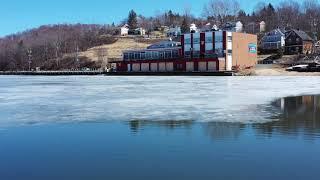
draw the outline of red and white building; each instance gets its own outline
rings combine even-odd
[[[185,34],[181,36],[181,46],[171,45],[167,42],[164,46],[155,46],[148,49],[138,50],[130,50],[123,52],[123,61],[117,63],[116,71],[121,72],[208,72],[231,71],[237,68],[247,68],[255,66],[257,61],[257,36],[255,35],[242,33],[222,31],[214,31],[212,32],[206,32]]]

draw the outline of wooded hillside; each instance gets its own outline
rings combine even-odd
[[[69,53],[84,51],[91,47],[114,43],[117,39],[112,36],[118,32],[110,26],[77,24],[76,25],[62,24],[60,25],[49,25],[30,30],[0,39],[0,70],[28,70],[29,66],[29,59],[32,68],[39,67],[43,67],[47,69],[76,68],[76,67],[67,67],[63,64],[63,55]],[[85,59],[79,59],[79,62],[74,62],[74,66],[78,63],[80,64]]]
[[[85,67],[88,63],[93,63],[86,56],[78,57],[79,52],[85,51],[91,48],[98,46],[111,44],[117,41],[116,35],[119,35],[120,26],[127,23],[133,28],[140,27],[146,29],[147,34],[164,26],[173,27],[180,26],[183,32],[188,32],[191,23],[195,23],[199,28],[209,23],[221,26],[223,23],[240,21],[243,23],[245,32],[250,33],[258,33],[259,31],[255,26],[262,21],[266,21],[266,32],[276,28],[291,28],[300,29],[308,33],[312,38],[317,39],[320,35],[320,6],[318,0],[307,0],[301,1],[285,0],[276,5],[260,2],[252,12],[246,12],[240,8],[240,3],[236,0],[210,0],[205,5],[200,17],[193,16],[191,9],[185,9],[182,14],[176,13],[171,10],[156,14],[155,16],[147,17],[140,15],[132,10],[129,13],[128,17],[116,26],[115,25],[77,24],[73,25],[67,24],[41,26],[41,27],[5,37],[0,39],[0,71],[5,70],[29,70],[29,64],[31,68],[39,67],[50,70]],[[67,59],[64,54],[68,54]]]

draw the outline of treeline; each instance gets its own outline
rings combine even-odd
[[[183,32],[187,32],[191,23],[195,23],[199,27],[203,26],[208,23],[215,24],[220,26],[227,22],[241,21],[244,25],[246,31],[250,33],[256,33],[260,30],[253,26],[258,24],[259,22],[264,21],[266,22],[266,31],[267,31],[277,28],[294,28],[303,30],[310,34],[319,36],[320,32],[320,3],[316,0],[307,0],[301,1],[285,0],[276,5],[269,3],[269,4],[261,2],[257,3],[253,12],[248,13],[241,9],[239,1],[235,0],[210,0],[204,7],[201,17],[196,17],[191,13],[191,9],[185,9],[182,14],[176,13],[170,10],[156,15],[152,17],[145,17],[141,15],[137,15],[137,13],[133,11],[130,12],[128,18],[122,22],[123,24],[127,22],[131,28],[139,27],[143,27],[149,32],[161,26],[170,26],[168,27],[180,26]]]
[[[191,23],[195,23],[199,28],[209,23],[220,26],[227,22],[231,22],[241,21],[244,25],[245,31],[249,33],[258,33],[259,29],[256,27],[259,22],[266,21],[266,32],[275,28],[293,28],[300,29],[305,31],[314,38],[320,36],[320,5],[318,1],[314,0],[307,0],[301,1],[287,0],[283,1],[276,5],[272,4],[258,3],[252,12],[246,12],[240,8],[240,3],[236,0],[210,0],[204,7],[200,17],[197,17],[191,13],[191,8],[184,9],[183,13],[177,13],[170,10],[155,15],[151,17],[147,17],[140,15],[134,11],[130,11],[128,17],[117,25],[76,24],[72,25],[68,24],[52,25],[43,26],[39,28],[8,36],[4,38],[0,39],[0,70],[25,70],[32,68],[39,67],[50,70],[56,69],[81,67],[81,65],[76,66],[78,62],[68,63],[63,64],[66,54],[72,54],[76,57],[68,57],[68,61],[83,61],[77,57],[76,52],[86,50],[92,47],[104,44],[112,43],[116,41],[115,35],[119,35],[120,27],[127,22],[131,28],[142,27],[146,29],[147,34],[164,26],[173,27],[180,26],[183,32],[188,32]]]
[[[80,24],[73,25],[65,24],[61,24],[59,25],[52,25],[42,26],[36,29],[29,30],[24,32],[8,36],[4,38],[0,39],[0,70],[29,70],[29,67],[33,69],[39,67],[51,70],[67,68],[80,68],[78,67],[65,67],[66,64],[63,64],[65,58],[64,55],[74,53],[86,50],[91,47],[112,43],[117,40],[111,36],[117,34],[118,29],[113,26]],[[77,61],[75,56],[74,60]],[[84,59],[78,59],[79,61]]]

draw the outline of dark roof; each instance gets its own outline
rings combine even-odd
[[[279,28],[275,29],[271,31],[266,33],[264,36],[285,36],[285,33],[287,33],[283,30]]]
[[[290,33],[289,34],[289,35],[293,32],[299,36],[303,41],[313,41],[313,39],[305,32],[301,30],[292,29]]]

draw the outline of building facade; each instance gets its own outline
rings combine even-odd
[[[129,26],[130,25],[126,24],[120,28],[120,35],[123,36],[127,36],[129,31]]]
[[[182,34],[181,27],[173,27],[175,28],[170,28],[166,31],[167,37],[177,37],[181,35]]]
[[[288,54],[311,54],[313,51],[313,49],[314,45],[313,40],[306,32],[300,30],[296,30],[294,29],[286,32],[285,49],[285,53]]]
[[[257,36],[255,35],[234,32],[220,31],[212,31],[214,32],[192,33],[181,35],[181,46],[176,46],[163,48],[150,48],[142,50],[126,51],[123,54],[123,62],[117,62],[117,71],[128,72],[206,72],[229,71],[241,68],[249,68],[255,66],[257,61]]]
[[[265,34],[265,35],[261,40],[260,45],[260,49],[262,52],[266,52],[270,53],[273,52],[277,52],[280,50],[284,49],[285,45],[285,41],[286,37],[285,35],[285,31],[284,31],[280,29],[275,29],[271,31]]]
[[[198,33],[199,31],[196,25],[197,24],[192,23],[190,26],[190,33]]]
[[[225,31],[236,32],[243,32],[243,25],[241,21],[236,21],[238,22],[227,22],[221,26],[221,29]]]

